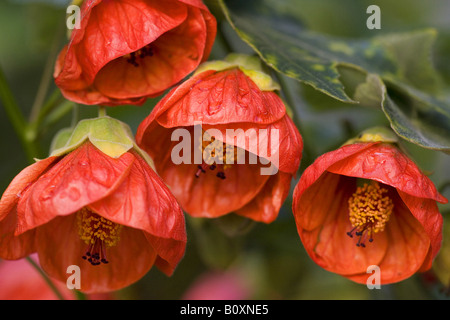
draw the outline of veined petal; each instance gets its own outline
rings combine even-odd
[[[286,115],[279,120],[273,123],[267,125],[255,123],[236,123],[213,125],[205,125],[201,127],[205,130],[214,129],[221,131],[223,140],[226,144],[236,146],[260,157],[268,160],[280,171],[294,175],[297,171],[302,157],[303,143],[302,138],[290,117]]]
[[[273,92],[261,91],[253,81],[237,68],[231,68],[220,72],[206,71],[194,76],[167,94],[154,109],[153,113],[159,124],[167,128],[173,127],[192,126],[196,122],[201,122],[205,124],[226,124],[236,122],[243,122],[267,124],[281,119],[285,114],[285,107],[281,99]]]
[[[156,253],[146,238],[143,231],[127,227],[123,227],[120,233],[120,239],[117,245],[106,249],[109,263],[93,266],[81,257],[86,249],[86,244],[79,238],[76,215],[75,214],[63,217],[57,217],[37,230],[36,239],[40,264],[45,272],[50,276],[61,281],[67,281],[67,266],[76,265],[80,267],[81,285],[81,291],[87,293],[95,293],[119,290],[139,280],[150,270],[156,258]]]
[[[179,142],[170,140],[173,129],[167,129],[160,126],[155,126],[155,130],[148,135],[148,143],[142,145],[153,159],[158,173],[164,180],[185,211],[195,216],[217,217],[242,207],[251,201],[262,189],[270,175],[261,175],[262,164],[233,164],[225,171],[226,179],[222,180],[217,177],[214,171],[204,173],[197,179],[195,175],[199,167],[194,161],[194,138],[190,142],[191,157],[189,163],[174,164],[172,158],[172,148]],[[194,137],[193,128],[184,128]],[[248,152],[244,157],[248,163]]]
[[[121,57],[111,61],[98,72],[93,85],[104,95],[114,99],[118,99],[135,98],[143,96],[158,96],[169,87],[181,80],[202,61],[206,40],[206,26],[200,10],[189,8],[187,18],[182,24],[171,30],[152,42],[151,46],[153,55],[144,59],[139,60],[139,66],[135,67]]]
[[[25,190],[48,168],[55,162],[58,157],[50,157],[45,159],[38,161],[22,170],[11,182],[10,184],[3,194],[0,200],[0,221],[9,214],[12,209],[16,206],[19,200],[22,196]]]
[[[430,251],[421,268],[420,271],[425,271],[431,268],[432,261],[439,251],[442,243],[442,238],[443,218],[439,211],[436,203],[434,200],[415,197],[398,190],[398,192],[401,198],[413,217],[419,222],[427,235],[431,245]]]
[[[62,72],[55,74],[57,86],[70,91],[84,89],[93,83],[96,73],[110,61],[134,51],[138,50],[156,39],[164,33],[181,24],[187,18],[187,10],[186,6],[176,1],[171,1],[169,5],[165,2],[154,0],[149,1],[137,0],[97,1],[87,0],[83,5],[81,15],[81,29],[74,29],[66,54],[59,57],[57,69]]]
[[[335,163],[352,156],[355,154],[372,146],[377,143],[356,143],[354,144],[346,145],[338,149],[324,154],[317,158],[312,165],[307,168],[302,175],[299,182],[296,187],[294,191],[294,198],[298,198],[303,192],[319,179],[319,178],[329,167]]]
[[[167,165],[161,164],[161,166],[156,166],[159,173],[180,203],[184,210],[188,212],[193,216],[204,217],[218,217],[241,208],[253,199],[261,190],[270,176],[260,174],[261,165],[255,165],[237,164],[233,165],[225,171],[226,180],[219,179],[214,173],[207,172],[196,179],[197,165],[193,164]]]
[[[293,209],[300,237],[308,253],[315,262],[325,269],[342,275],[356,282],[365,283],[370,275],[366,273],[368,266],[375,265],[381,267],[381,284],[386,284],[401,281],[420,271],[424,271],[430,268],[432,260],[440,248],[442,225],[442,220],[435,201],[446,200],[436,190],[433,184],[408,157],[393,145],[380,142],[367,143],[363,142],[346,145],[334,151],[325,154],[317,159],[304,173],[294,191]],[[388,215],[384,231],[371,233],[373,240],[362,248],[355,246],[355,241],[348,238],[347,232],[356,227],[350,223],[348,200],[356,189],[356,182],[358,178],[382,182],[392,204],[393,212]],[[361,236],[365,237],[364,230],[359,229]]]
[[[344,177],[330,173],[326,173],[300,196],[294,196],[293,208],[299,235],[310,257],[319,265],[329,271],[344,275],[365,272],[368,266],[380,263],[384,257],[388,243],[386,237],[383,233],[374,235],[374,241],[363,249],[356,246],[356,240],[348,237],[347,232],[352,229],[348,216],[348,200],[356,187],[356,182],[355,178]]]
[[[107,197],[89,205],[90,209],[107,219],[116,223],[145,231],[147,239],[152,245],[158,256],[157,265],[164,265],[163,271],[173,270],[183,256],[187,239],[186,238],[184,215],[176,200],[159,176],[151,168],[138,154],[132,151],[135,160],[128,175],[117,189]]]
[[[156,236],[146,233],[145,234],[148,241],[152,246],[157,254],[155,262],[156,267],[168,276],[172,275],[176,267],[180,261],[183,257],[185,252],[186,241],[176,240],[169,238],[156,237]]]
[[[104,198],[117,188],[128,173],[135,158],[129,153],[125,153],[118,159],[111,158],[104,154],[87,141],[78,148],[65,156],[26,190],[18,204],[18,222],[16,235],[45,223],[57,216],[67,215],[76,212],[85,206]]]
[[[13,207],[4,219],[0,221],[0,258],[10,260],[14,260],[22,258],[27,256],[32,253],[36,251],[35,242],[35,230],[30,230],[20,235],[16,236],[14,234],[17,222],[17,216],[16,207]]]
[[[414,162],[396,147],[390,144],[376,143],[358,153],[346,158],[345,160],[337,161],[331,166],[329,166],[327,170],[334,173],[344,175],[374,180],[381,182],[416,197],[432,199],[446,204],[447,200],[438,193],[432,181],[425,175],[420,170]]]
[[[384,232],[389,242],[385,255],[379,264],[373,263],[380,266],[381,284],[385,284],[397,282],[407,278],[419,271],[427,256],[430,248],[430,240],[421,223],[414,217],[398,195],[393,195],[395,191],[390,193],[390,197],[394,200],[394,214],[392,214]],[[360,274],[351,275],[347,278],[360,283],[366,283],[369,274],[364,272]]]
[[[54,72],[55,82],[67,99],[84,104],[98,104],[110,106],[127,104],[142,105],[147,98],[159,95],[193,71],[199,64],[207,59],[211,51],[216,34],[216,19],[201,1],[157,0],[118,0],[114,1],[86,0],[83,4],[81,15],[81,28],[73,30],[70,43],[62,50],[57,60]]]
[[[143,230],[150,234],[160,237],[173,238],[177,240],[185,240],[184,227],[184,218],[181,210],[168,188],[148,164],[136,153],[132,150],[132,155],[135,159],[129,173],[126,178],[122,180],[120,186],[110,194],[99,201],[90,203],[89,207],[103,217],[116,223]]]
[[[236,210],[236,214],[249,218],[255,221],[260,221],[266,223],[272,223],[277,217],[282,205],[289,194],[292,177],[292,175],[282,172],[279,173],[270,177],[260,192],[250,202],[240,209]]]

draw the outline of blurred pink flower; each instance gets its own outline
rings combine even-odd
[[[26,259],[21,259],[19,260],[0,260],[0,300],[58,300],[58,298],[39,273]],[[66,287],[66,284],[56,280],[52,281],[66,300],[74,300],[75,298],[74,292]],[[89,299],[110,299],[113,297],[109,294],[97,294],[88,296]],[[38,263],[37,255],[35,254],[30,256],[34,261]]]
[[[250,290],[240,275],[236,272],[228,272],[224,273],[216,272],[209,272],[203,274],[196,279],[191,286],[187,289],[182,298],[184,300],[244,300],[250,298]]]

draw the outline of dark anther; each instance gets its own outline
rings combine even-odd
[[[221,171],[222,172],[218,172],[216,176],[221,179],[223,180],[227,177],[225,177],[225,173]]]
[[[354,227],[352,230],[346,233],[350,238],[353,238],[353,233],[357,228],[358,227]]]
[[[135,66],[136,67],[140,66],[139,65],[136,61],[136,57],[135,52],[131,52],[133,53],[130,53],[130,57],[131,58],[127,59],[127,62]]]

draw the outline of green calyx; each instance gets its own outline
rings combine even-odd
[[[99,118],[81,120],[74,129],[64,129],[59,132],[52,141],[51,152],[50,156],[62,156],[72,151],[77,148],[86,141],[90,141],[94,146],[105,154],[112,158],[118,158],[131,149],[137,151],[153,168],[153,163],[149,156],[141,149],[137,145],[131,130],[128,125],[116,119],[107,116],[97,117]]]
[[[223,60],[211,61],[205,62],[199,66],[194,75],[196,75],[202,72],[210,70],[220,71],[237,67],[246,75],[263,91],[271,91],[280,90],[279,84],[273,80],[271,76],[264,71],[262,66],[261,61],[258,57],[244,54],[231,53]]]
[[[398,138],[393,131],[387,128],[383,127],[372,127],[360,133],[358,136],[347,141],[344,145],[361,142],[378,142],[391,143],[395,144],[399,142]]]

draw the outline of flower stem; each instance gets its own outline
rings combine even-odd
[[[79,106],[78,104],[74,104],[72,111],[72,113],[71,128],[73,129],[75,128],[79,120]]]
[[[103,117],[107,116],[106,107],[104,106],[99,106],[98,109],[98,117]]]
[[[60,300],[65,300],[65,299],[61,293],[51,280],[43,271],[34,260],[29,257],[26,257],[26,259],[40,274],[43,278],[47,284],[55,294]]]

